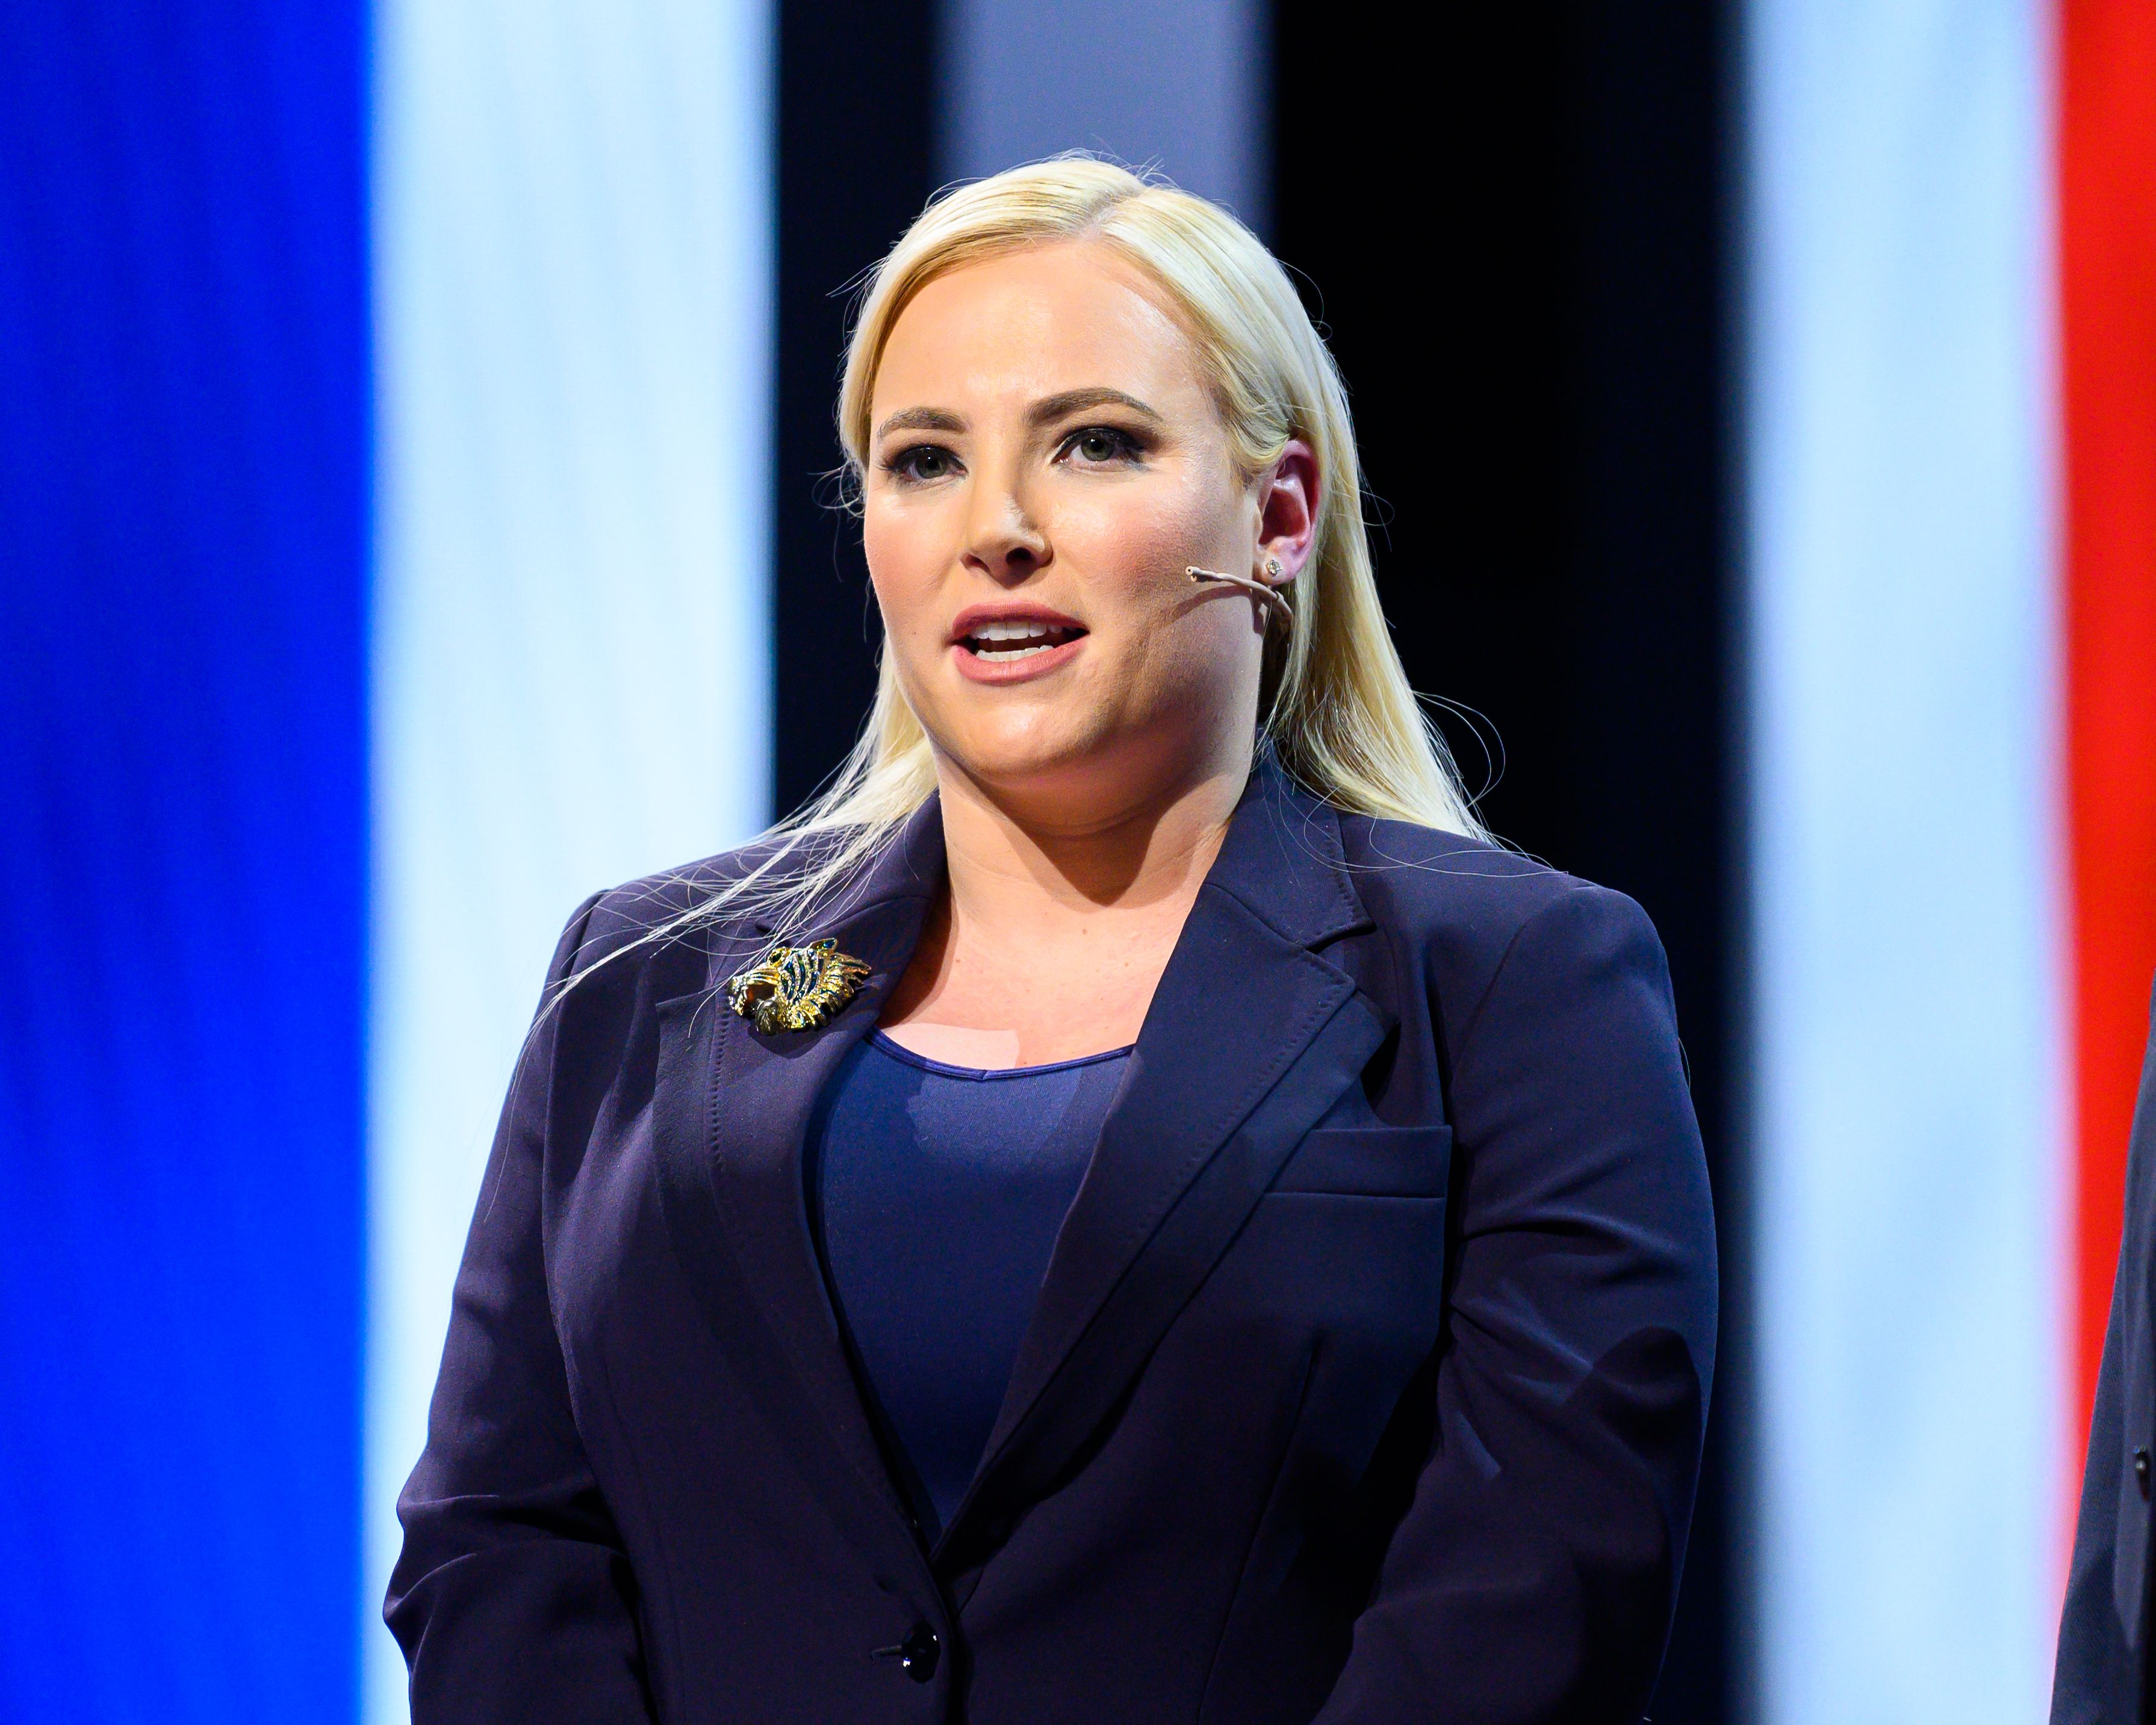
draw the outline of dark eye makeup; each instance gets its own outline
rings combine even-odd
[[[947,477],[960,469],[955,455],[947,449],[930,443],[907,446],[886,459],[882,464],[886,470],[899,479],[917,482],[929,482]]]
[[[1104,465],[1114,461],[1138,461],[1146,453],[1145,445],[1137,435],[1124,428],[1097,424],[1080,428],[1065,437],[1059,451],[1058,459],[1068,459],[1081,465]]]
[[[1080,427],[1062,437],[1055,459],[1085,468],[1142,461],[1148,449],[1145,439],[1127,429],[1106,424]],[[930,442],[904,446],[881,461],[882,469],[901,482],[917,484],[933,483],[963,471],[963,465],[949,448]]]

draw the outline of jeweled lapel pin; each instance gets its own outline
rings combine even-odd
[[[757,1031],[768,1035],[783,1029],[804,1030],[819,1027],[851,999],[871,970],[862,960],[838,951],[833,938],[802,946],[777,945],[759,963],[731,978],[726,986],[728,1002],[736,1014],[751,1021]]]

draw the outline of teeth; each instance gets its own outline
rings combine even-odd
[[[968,634],[976,658],[998,662],[1014,660],[1052,649],[1077,633],[1072,626],[1053,624],[1034,619],[1003,619],[983,622]]]

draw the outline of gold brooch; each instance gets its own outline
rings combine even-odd
[[[871,970],[863,961],[838,951],[832,938],[799,947],[776,946],[758,964],[732,978],[726,986],[728,1002],[737,1014],[751,1020],[757,1030],[767,1035],[782,1029],[804,1030],[820,1026],[851,999]]]

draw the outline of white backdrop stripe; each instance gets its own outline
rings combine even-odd
[[[2045,1716],[2063,1540],[2066,1110],[2062,1096],[2048,105],[2050,18],[2035,0],[1759,0],[1748,18],[1748,434],[1757,1185],[1760,1702],[1768,1725],[2025,1725]]]
[[[373,646],[375,877],[370,1106],[371,1261],[364,1613],[374,1618],[398,1537],[389,1506],[419,1449],[457,1262],[499,1104],[561,922],[585,893],[740,842],[769,818],[773,19],[767,0],[387,0],[377,13],[375,172],[378,530]],[[370,1725],[406,1717],[398,1651],[375,1620],[362,1625]]]

